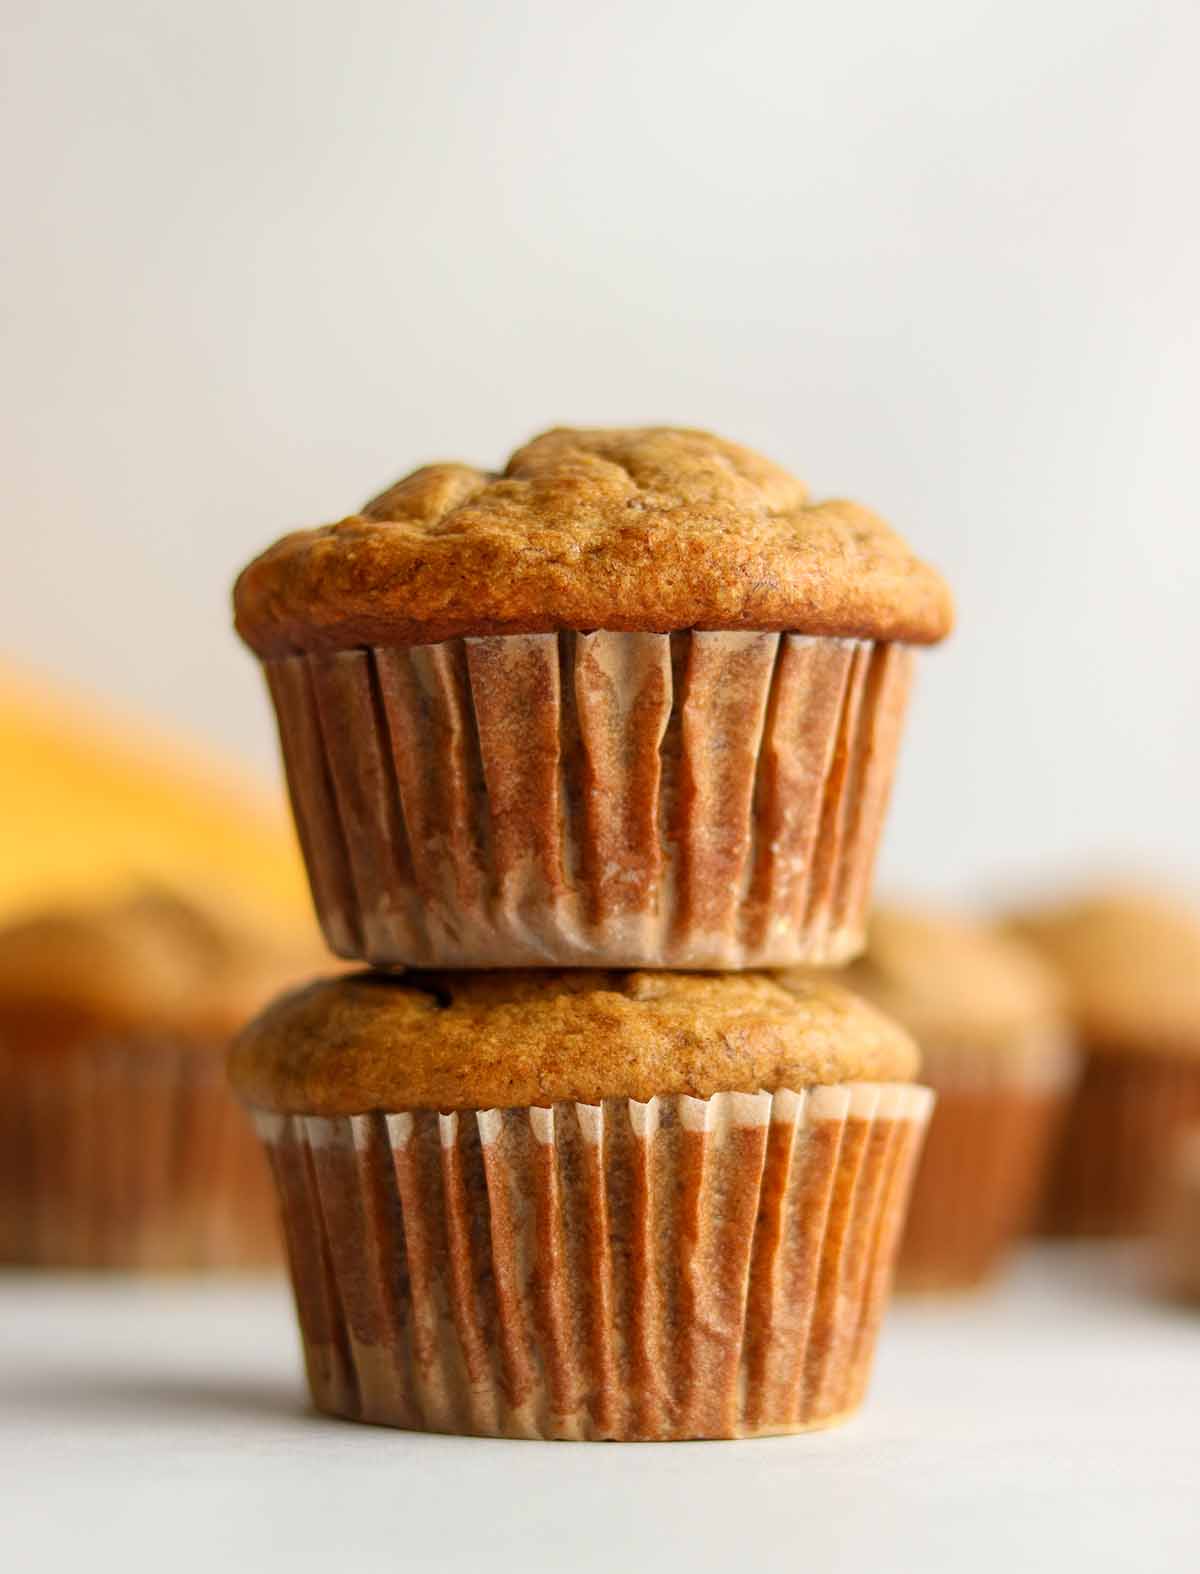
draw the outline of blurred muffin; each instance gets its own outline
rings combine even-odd
[[[729,968],[845,960],[860,948],[874,858],[894,764],[915,645],[943,638],[952,622],[948,590],[874,514],[851,502],[811,502],[802,483],[753,452],[700,431],[657,429],[550,431],[516,452],[500,475],[448,463],[417,470],[341,524],[288,535],[244,570],[235,589],[237,629],[263,660],[277,712],[291,795],[318,911],[333,950],[383,966],[648,966]]]
[[[1154,1249],[1157,1278],[1162,1290],[1171,1297],[1200,1306],[1200,1123],[1185,1129],[1174,1140],[1164,1172],[1154,1217]]]
[[[871,914],[866,954],[837,976],[901,1023],[915,1036],[922,1053],[922,1079],[937,1093],[937,1106],[917,1175],[897,1267],[898,1288],[916,1291],[971,1288],[996,1271],[1027,1225],[1040,1191],[1077,1066],[1055,978],[1030,947],[966,917],[919,908],[884,906]],[[789,985],[797,975],[783,974],[780,980]]]
[[[1042,1221],[1049,1233],[1097,1235],[1136,1234],[1146,1230],[1156,1188],[1173,1139],[1188,1122],[1200,1120],[1200,913],[1176,899],[1148,891],[1114,888],[1017,915],[1013,926],[1039,948],[1063,981],[1086,1060],[1083,1077],[1070,1110]]]
[[[31,916],[0,930],[0,1261],[27,1265],[157,1269],[249,1266],[279,1259],[278,1232],[272,1189],[252,1130],[224,1083],[224,1054],[231,1035],[272,992],[317,966],[316,946],[275,946],[239,919],[158,889],[107,903]]]
[[[313,1401],[330,1414],[413,1429],[516,1437],[647,1439],[753,1436],[828,1425],[856,1407],[864,1392],[929,1094],[909,1083],[918,1056],[909,1037],[834,983],[815,982],[791,994],[759,975],[516,972],[353,976],[287,994],[238,1037],[230,1058],[234,1086],[256,1115],[278,1182]]]

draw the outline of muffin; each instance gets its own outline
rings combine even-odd
[[[279,999],[236,1039],[230,1059],[234,1088],[255,1113],[278,1183],[313,1401],[329,1414],[412,1429],[530,1438],[654,1440],[789,1433],[836,1422],[861,1402],[930,1094],[911,1084],[917,1050],[905,1033],[833,983],[817,981],[792,995],[761,975],[509,971],[359,976],[317,983]]]
[[[163,890],[146,890],[108,903],[30,916],[0,931],[0,1263],[46,1266],[149,1269],[240,1267],[278,1262],[281,1254],[273,1189],[252,1128],[226,1086],[223,1060],[231,1035],[268,996],[312,966],[316,947],[270,945],[246,924]]]
[[[879,907],[870,918],[867,953],[838,976],[913,1033],[922,1051],[922,1078],[937,1092],[937,1107],[918,1170],[897,1266],[897,1287],[914,1291],[966,1289],[979,1285],[999,1267],[1028,1224],[1044,1184],[1046,1170],[1078,1066],[1055,977],[1029,946],[965,917],[911,907]]]
[[[1013,925],[1042,951],[1062,979],[1086,1059],[1082,1079],[1070,1110],[1042,1221],[1048,1233],[1059,1235],[1129,1235],[1146,1231],[1166,1156],[1179,1130],[1200,1118],[1200,913],[1177,898],[1131,888],[1100,891],[1018,915]]]
[[[845,961],[860,948],[875,853],[894,765],[915,645],[940,640],[952,622],[948,590],[875,515],[853,502],[811,502],[801,482],[753,452],[700,431],[653,429],[549,431],[516,452],[499,475],[448,462],[415,471],[342,523],[285,537],[242,572],[235,591],[236,627],[263,661],[277,712],[290,792],[318,912],[333,950],[378,966],[731,968]]]
[[[1199,1123],[1182,1131],[1173,1143],[1160,1187],[1158,1204],[1154,1216],[1154,1250],[1156,1274],[1161,1289],[1171,1297],[1200,1307],[1200,1127]]]

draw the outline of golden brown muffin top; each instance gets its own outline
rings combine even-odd
[[[1100,890],[1014,915],[1011,926],[1036,946],[1062,979],[1079,1032],[1090,1049],[1200,1055],[1200,912],[1177,897],[1129,887]]]
[[[859,504],[844,501],[812,502],[800,480],[746,448],[694,429],[553,429],[520,448],[498,475],[453,462],[419,468],[342,523],[290,534],[245,568],[235,587],[236,624],[243,638],[264,657],[302,650],[430,643],[457,636],[561,630],[752,629],[921,642],[943,638],[953,621],[949,592],[937,573],[918,560],[884,522]]]
[[[925,907],[881,905],[870,916],[865,954],[838,973],[837,978],[901,1022],[925,1048],[969,1053],[973,1049],[1025,1051],[1041,1040],[1049,1052],[1061,1049],[1065,1025],[1062,992],[1053,973],[1030,946],[981,922]],[[797,974],[787,973],[780,980],[789,984]]]
[[[595,971],[528,972],[410,974],[400,978],[364,974],[320,981],[279,998],[238,1036],[231,1051],[231,1078],[242,1099],[258,1108],[325,1116],[376,1110],[494,1108],[678,1094],[707,1097],[719,1091],[756,1092],[860,1080],[909,1080],[917,1071],[917,1049],[906,1034],[867,1004],[830,981],[815,980],[791,993],[763,975]]]
[[[37,1051],[108,1033],[129,1034],[150,1043],[158,1036],[212,1039],[218,1047],[275,991],[328,963],[316,947],[295,939],[276,941],[258,931],[238,911],[220,911],[166,889],[147,888],[104,903],[29,915],[0,930],[0,1039],[6,1048]]]

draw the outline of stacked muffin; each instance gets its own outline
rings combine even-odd
[[[930,1095],[912,1084],[916,1053],[906,1033],[823,974],[790,988],[744,968],[843,963],[861,950],[873,863],[900,732],[913,645],[942,637],[951,621],[946,588],[878,518],[853,503],[812,503],[797,480],[749,451],[700,432],[552,431],[517,452],[499,476],[452,463],[420,469],[342,524],[288,536],[243,572],[235,593],[238,629],[265,662],[313,895],[331,948],[381,971],[288,994],[244,1032],[231,1059],[235,1086],[254,1111],[277,1173],[313,1398],[328,1412],[408,1427],[530,1437],[723,1437],[794,1431],[834,1420],[860,1401]]]

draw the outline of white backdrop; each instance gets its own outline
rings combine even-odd
[[[255,671],[228,631],[227,588],[237,566],[284,529],[341,515],[418,461],[451,456],[497,464],[515,443],[550,423],[704,424],[787,462],[819,490],[860,497],[890,518],[954,583],[961,632],[925,664],[884,863],[893,884],[943,891],[982,889],[1101,858],[1200,873],[1196,487],[1197,333],[1200,9],[1189,0],[915,0],[835,5],[792,0],[510,0],[254,0],[3,0],[9,74],[0,140],[5,170],[2,363],[7,507],[0,640],[11,652],[189,726],[274,771],[274,743]]]

